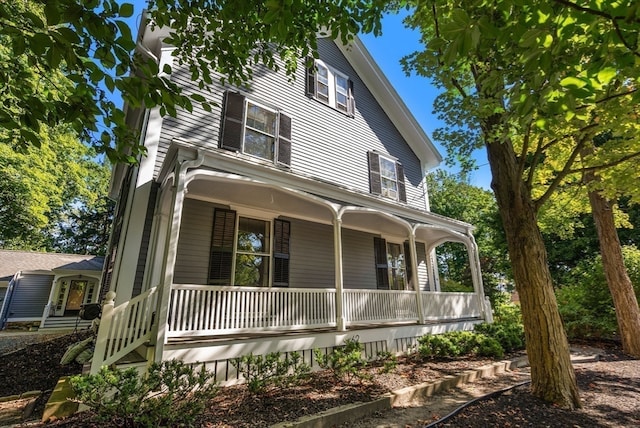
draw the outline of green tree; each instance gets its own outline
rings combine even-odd
[[[473,224],[476,228],[474,234],[478,247],[485,294],[490,298],[493,304],[499,286],[509,282],[510,276],[506,247],[496,203],[492,192],[469,184],[464,176],[448,173],[442,170],[438,170],[427,176],[427,187],[429,191],[430,207],[432,212]],[[458,282],[470,283],[462,279],[471,274],[468,269],[469,263],[466,249],[458,245],[446,246],[446,244],[438,248],[438,256],[446,255],[450,268]]]
[[[80,142],[73,131],[55,128],[51,129],[43,126],[39,134],[40,148],[30,147],[23,151],[16,151],[6,144],[0,144],[0,235],[0,247],[33,250],[49,250],[60,249],[56,243],[58,236],[56,227],[71,211],[90,208],[100,196],[105,194],[108,180],[108,168],[95,162],[94,153]],[[4,134],[0,129],[0,138]],[[96,180],[100,175],[103,180]]]
[[[467,1],[440,1],[402,2],[414,8],[406,24],[420,30],[426,48],[403,59],[406,69],[430,78],[444,90],[434,106],[447,126],[435,135],[446,143],[450,153],[465,158],[476,148],[485,145],[492,172],[492,185],[502,220],[517,290],[520,296],[528,352],[532,369],[532,391],[534,395],[567,408],[580,407],[580,401],[574,372],[570,362],[568,344],[559,315],[543,240],[537,222],[537,213],[569,175],[621,163],[638,154],[635,106],[640,97],[634,86],[640,71],[635,65],[639,54],[637,42],[640,21],[635,1],[590,3],[591,10],[564,0],[552,2],[531,0]],[[613,132],[616,136],[603,144],[597,154],[580,160],[580,155],[596,135],[606,131]],[[557,152],[570,153],[558,167],[547,168],[543,187],[533,185],[541,166],[555,164]]]
[[[0,35],[11,58],[24,59],[0,65],[0,98],[0,124],[8,133],[7,138],[13,147],[40,146],[39,129],[44,125],[68,124],[100,153],[104,153],[113,161],[135,162],[145,149],[126,122],[123,109],[111,100],[110,94],[119,91],[128,108],[160,108],[161,114],[175,114],[177,109],[191,110],[194,102],[203,104],[205,110],[211,107],[201,95],[185,95],[171,79],[171,69],[167,66],[160,70],[153,54],[137,46],[125,20],[134,13],[134,5],[113,0],[17,0],[0,3]],[[180,65],[188,65],[193,79],[207,89],[217,73],[222,73],[227,81],[234,84],[246,83],[250,79],[253,65],[260,62],[276,70],[276,58],[282,58],[287,73],[292,74],[300,56],[314,55],[317,30],[321,28],[346,40],[361,31],[378,31],[384,1],[348,0],[337,2],[331,0],[278,2],[269,0],[150,0],[148,17],[159,26],[171,26],[173,30],[165,41],[176,47],[174,55]],[[64,77],[55,84],[65,89],[52,94],[39,89],[52,83],[59,70]],[[23,77],[35,73],[39,78],[30,81]]]

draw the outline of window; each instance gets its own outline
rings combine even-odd
[[[353,96],[353,83],[347,76],[318,60],[316,60],[313,66],[308,69],[307,73],[307,93],[318,100],[352,116],[355,111],[355,102]]]
[[[234,284],[248,286],[264,287],[269,285],[270,247],[269,222],[262,220],[239,217],[236,249],[235,264]]]
[[[378,194],[390,199],[406,202],[406,189],[404,179],[404,169],[400,163],[383,156],[375,152],[368,152],[369,171],[370,179],[370,192],[374,194]]]
[[[409,260],[409,246],[407,241],[403,244],[391,243],[387,243],[385,239],[374,237],[374,248],[376,271],[376,281],[378,289],[403,290],[409,289],[409,282],[408,278],[411,276],[411,272]]]
[[[274,235],[272,240],[271,231],[271,221],[240,216],[235,211],[223,209],[216,209],[214,213],[209,272],[209,284],[216,285],[232,285],[262,287],[270,287],[271,273],[271,260],[274,260],[273,286],[288,286],[289,270],[289,246],[290,226],[289,222],[278,219],[274,220]]]
[[[291,118],[278,110],[248,99],[240,93],[227,91],[226,95],[220,146],[225,149],[240,152],[286,166],[290,166],[291,146]]]

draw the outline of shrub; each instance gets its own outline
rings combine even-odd
[[[286,354],[284,358],[277,351],[264,356],[251,354],[231,361],[231,362],[243,376],[246,380],[249,391],[255,394],[262,393],[271,387],[281,388],[296,384],[307,378],[310,372],[310,367],[306,363],[302,363],[300,354],[296,352]]]
[[[367,361],[363,356],[364,347],[359,341],[357,337],[350,339],[346,339],[343,346],[336,347],[329,353],[325,354],[319,349],[314,350],[316,360],[321,368],[331,370],[336,379],[345,379],[350,382],[353,378],[364,379],[368,377],[360,370],[367,366]]]
[[[484,334],[465,331],[456,331],[435,335],[427,335],[423,336],[418,339],[418,353],[421,358],[426,359],[437,357],[440,358],[454,358],[467,355],[474,355],[501,358],[504,354],[504,350],[497,340]]]
[[[394,370],[397,366],[398,362],[396,355],[388,351],[377,351],[375,362],[381,363],[380,373],[389,373]]]
[[[616,336],[617,324],[614,305],[607,284],[603,269],[600,255],[590,259],[584,260],[563,277],[563,285],[555,291],[560,313],[563,319],[569,338],[578,338],[601,337],[610,338]],[[634,246],[622,246],[623,254],[627,271],[634,286],[636,297],[640,297],[640,250]]]
[[[213,373],[209,372],[203,367],[197,371],[191,366],[176,360],[152,364],[143,378],[135,369],[119,370],[104,366],[98,374],[73,376],[70,381],[78,402],[88,406],[95,414],[99,422],[116,422],[118,426],[133,427],[145,427],[193,425],[198,415],[202,413],[207,403],[217,393],[217,387],[213,381]]]

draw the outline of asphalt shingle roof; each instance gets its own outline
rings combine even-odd
[[[51,253],[21,251],[7,250],[0,250],[0,281],[8,281],[12,278],[14,274],[20,271],[36,271],[40,270],[49,271],[57,269],[70,270],[93,271],[101,271],[103,265],[104,257],[89,255],[82,255]]]

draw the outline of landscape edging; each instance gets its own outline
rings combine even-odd
[[[282,422],[271,426],[271,428],[318,428],[333,427],[360,419],[379,411],[389,410],[393,407],[399,407],[419,398],[425,398],[454,387],[473,382],[478,379],[491,376],[528,365],[528,358],[524,356],[511,360],[504,360],[452,375],[445,376],[437,381],[427,382],[393,391],[371,402],[355,403],[341,406],[311,415],[300,418],[295,421]]]

